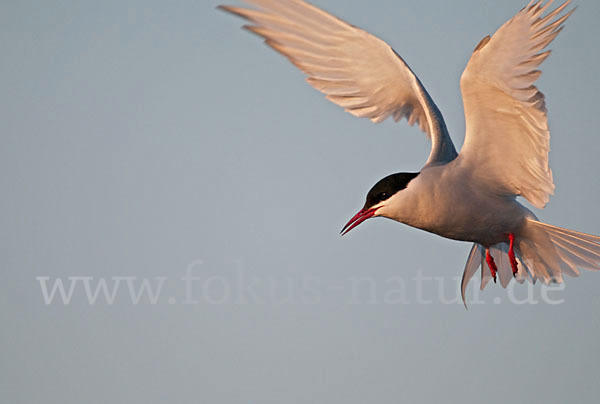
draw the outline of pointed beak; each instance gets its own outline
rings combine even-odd
[[[344,235],[367,219],[374,216],[377,208],[373,208],[369,209],[363,209],[356,214],[344,227],[341,231],[341,235]]]

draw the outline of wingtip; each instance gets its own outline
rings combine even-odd
[[[238,7],[226,5],[217,5],[216,8],[217,9],[221,11],[235,15],[244,18],[246,17],[241,13],[241,9]]]

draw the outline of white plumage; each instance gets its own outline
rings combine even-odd
[[[549,140],[550,136],[547,120],[544,96],[534,85],[541,73],[537,68],[551,53],[544,48],[563,30],[561,25],[574,10],[560,16],[571,1],[564,3],[546,16],[541,17],[553,2],[549,1],[543,7],[541,2],[531,3],[499,29],[490,40],[487,36],[473,54],[461,78],[461,82],[466,122],[466,138],[460,155],[477,169],[476,173],[482,176],[504,192],[523,196],[538,208],[544,207],[554,190],[552,175],[548,165]]]
[[[221,6],[223,10],[239,15],[252,23],[244,27],[262,37],[268,45],[285,56],[308,76],[307,81],[330,100],[354,115],[380,122],[391,116],[396,121],[406,118],[411,125],[416,123],[432,140],[432,150],[419,175],[399,174],[387,177],[374,186],[368,196],[366,205],[344,228],[348,231],[369,217],[383,216],[445,237],[474,243],[465,268],[462,284],[463,299],[468,281],[481,267],[481,289],[497,275],[504,288],[514,276],[519,281],[562,282],[562,275],[578,276],[578,268],[600,270],[600,237],[585,234],[540,223],[536,216],[515,199],[520,195],[539,208],[544,208],[555,188],[548,162],[550,133],[544,96],[534,84],[541,74],[538,68],[551,52],[545,49],[562,30],[563,24],[574,10],[566,11],[570,0],[551,10],[552,1],[533,0],[491,36],[485,37],[476,47],[460,80],[466,120],[466,137],[461,153],[457,154],[441,114],[422,84],[403,59],[385,42],[302,0],[244,0],[257,9]]]
[[[457,155],[440,112],[419,80],[400,56],[387,44],[378,38],[331,15],[304,1],[288,0],[249,0],[245,2],[260,8],[256,10],[227,6],[219,6],[224,10],[246,18],[254,24],[243,27],[265,38],[266,44],[281,53],[308,76],[308,83],[325,94],[327,98],[357,117],[366,117],[377,123],[391,117],[397,121],[406,118],[410,125],[416,124],[431,137],[433,145],[428,163],[442,163],[450,161]]]

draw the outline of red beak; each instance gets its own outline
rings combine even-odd
[[[377,209],[375,207],[370,209],[364,209],[358,212],[344,227],[341,232],[342,236],[344,235],[364,221],[374,216]]]

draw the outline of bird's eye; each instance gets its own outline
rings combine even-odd
[[[383,192],[378,195],[378,199],[381,201],[385,200],[389,197],[388,193],[384,192]]]

